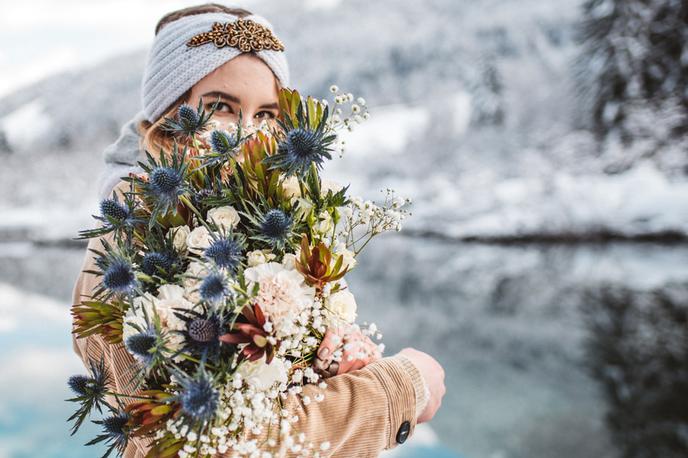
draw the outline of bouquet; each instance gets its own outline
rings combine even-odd
[[[333,88],[334,108],[325,100],[302,96],[295,90],[284,88],[279,93],[279,114],[274,123],[244,128],[240,122],[223,131],[210,119],[214,111],[182,105],[174,118],[165,118],[165,127],[175,135],[173,151],[146,152],[147,161],[138,163],[143,171],[122,178],[129,190],[101,201],[97,228],[80,231],[80,239],[101,237],[101,249],[93,251],[101,281],[91,297],[72,307],[77,338],[98,334],[109,344],[123,344],[135,361],[125,377],[137,395],[113,392],[109,387],[110,375],[103,361],[89,361],[90,374],[73,376],[68,380],[79,408],[70,418],[73,433],[97,410],[102,433],[87,444],[106,443],[108,454],[121,454],[134,436],[151,440],[150,456],[209,456],[230,451],[240,455],[254,452],[259,445],[249,437],[277,424],[281,435],[296,444],[290,433],[291,420],[281,405],[288,395],[303,395],[303,385],[312,384],[322,389],[314,399],[304,396],[303,403],[323,401],[327,384],[311,364],[329,326],[356,326],[356,303],[344,280],[356,263],[356,258],[372,238],[386,231],[399,230],[409,202],[387,189],[384,202],[377,204],[347,195],[349,190],[319,177],[326,160],[345,149],[338,133],[369,117],[364,100]],[[374,323],[361,332],[381,339]],[[341,109],[348,105],[351,115],[343,118]]]

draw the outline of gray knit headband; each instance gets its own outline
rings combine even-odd
[[[227,13],[204,13],[180,18],[164,26],[157,34],[149,54],[142,82],[142,102],[144,115],[149,122],[154,122],[183,94],[205,76],[233,58],[250,49],[270,67],[282,86],[289,86],[289,67],[281,43],[271,33],[273,28],[268,20],[258,15],[251,15],[240,19]],[[249,34],[256,29],[265,33],[257,39]]]

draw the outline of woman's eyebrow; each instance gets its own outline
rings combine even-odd
[[[218,97],[222,98],[227,99],[238,104],[240,104],[241,103],[239,98],[235,96],[225,92],[219,91],[212,91],[202,95],[201,97],[211,97],[215,99],[219,98]]]

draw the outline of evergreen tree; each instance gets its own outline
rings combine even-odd
[[[671,135],[680,135],[688,133],[688,126],[685,121],[688,110],[688,0],[586,0],[583,5],[583,18],[578,31],[578,39],[582,46],[581,53],[576,63],[576,72],[583,114],[597,134],[603,136],[614,130],[618,130],[624,140],[631,140],[635,132],[625,122],[635,107],[648,107],[663,113],[668,109],[680,112],[681,116],[671,118],[682,120],[673,125]]]

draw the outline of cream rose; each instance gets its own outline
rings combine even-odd
[[[204,226],[200,226],[193,229],[188,235],[186,239],[186,243],[189,250],[194,252],[199,253],[209,247],[212,239],[208,230]]]
[[[187,251],[187,245],[186,241],[188,236],[191,231],[188,225],[180,226],[171,229],[173,232],[173,246],[178,252],[183,253]]]
[[[273,260],[277,257],[268,250],[255,250],[247,253],[247,263],[249,267],[254,267],[267,262]]]
[[[221,228],[225,230],[233,229],[240,221],[240,217],[236,209],[231,206],[224,206],[211,209],[207,213],[207,218]]]
[[[354,323],[357,315],[357,305],[353,294],[346,290],[342,290],[330,295],[325,302],[325,307],[328,312],[327,316],[329,325],[337,324],[342,320],[350,324]]]
[[[253,361],[246,361],[241,364],[237,370],[238,373],[255,388],[260,391],[265,391],[269,389],[277,383],[288,383],[288,377],[286,368],[282,359],[276,357],[272,359],[271,363],[267,365],[265,355],[263,358]]]

